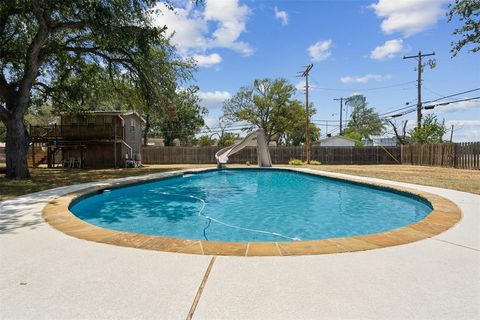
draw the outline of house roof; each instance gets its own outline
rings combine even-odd
[[[329,137],[322,139],[321,139],[315,142],[315,143],[319,143],[327,141],[334,139],[341,139],[349,141],[356,142],[356,140],[342,136],[338,135],[336,136]]]
[[[134,111],[91,111],[96,114],[115,115],[121,115],[119,116],[126,115],[135,115],[139,118],[140,118],[142,122],[146,123],[146,121],[138,112]]]
[[[119,116],[126,115],[136,115],[142,122],[146,123],[146,121],[138,112],[134,111],[103,111],[94,110],[90,111],[86,111],[94,114],[107,115]],[[62,112],[61,114],[66,114],[66,112]]]

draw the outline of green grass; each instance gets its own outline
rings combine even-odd
[[[173,171],[182,167],[169,166],[160,168],[147,166],[140,168],[112,169],[89,170],[83,169],[30,169],[31,178],[23,180],[15,180],[7,179],[3,176],[0,177],[0,201],[8,199],[16,196],[57,187],[81,183],[117,178],[140,175],[158,172]]]

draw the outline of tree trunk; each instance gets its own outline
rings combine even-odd
[[[150,123],[149,118],[150,118],[149,114],[147,114],[145,120],[145,126],[143,136],[143,145],[146,146],[147,146],[148,140],[148,135],[150,128]]]
[[[26,131],[25,126],[21,118],[13,117],[9,117],[5,124],[7,129],[6,134],[6,178],[13,179],[26,179],[30,177],[28,166],[27,156],[29,145],[28,138],[28,134]]]

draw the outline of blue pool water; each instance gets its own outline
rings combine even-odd
[[[411,196],[372,188],[362,185],[306,174],[284,170],[264,169],[227,169],[184,175],[116,189],[79,200],[69,208],[76,216],[92,224],[111,229],[136,233],[200,240],[225,241],[278,241],[309,240],[377,233],[407,225],[423,219],[432,209],[427,203]]]

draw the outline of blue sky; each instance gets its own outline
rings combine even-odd
[[[321,127],[323,136],[327,131],[325,120],[329,120],[328,132],[334,132],[338,125],[339,103],[333,99],[359,93],[366,95],[368,102],[381,114],[405,106],[406,102],[416,103],[416,59],[402,60],[403,55],[414,55],[420,50],[424,53],[435,52],[437,65],[435,69],[425,68],[423,75],[423,101],[433,100],[443,96],[480,87],[480,53],[467,53],[467,47],[453,59],[450,53],[450,43],[456,39],[451,33],[459,25],[457,21],[448,23],[445,14],[449,1],[443,0],[301,1],[206,0],[204,5],[193,6],[190,1],[177,1],[175,13],[165,10],[155,17],[155,23],[168,26],[170,32],[176,31],[172,39],[182,56],[195,58],[200,66],[195,76],[203,103],[210,111],[206,122],[213,127],[221,113],[222,102],[237,92],[241,86],[249,85],[257,78],[285,78],[299,87],[296,98],[304,101],[301,78],[295,77],[304,65],[314,63],[310,78],[311,90],[310,99],[318,110],[313,119]],[[474,101],[452,104],[432,110],[440,120],[445,119],[448,126],[455,124],[454,141],[467,141],[480,140],[480,99]],[[407,119],[412,127],[415,122],[415,112],[398,118],[397,123]],[[480,96],[479,91],[452,98],[466,98]]]

